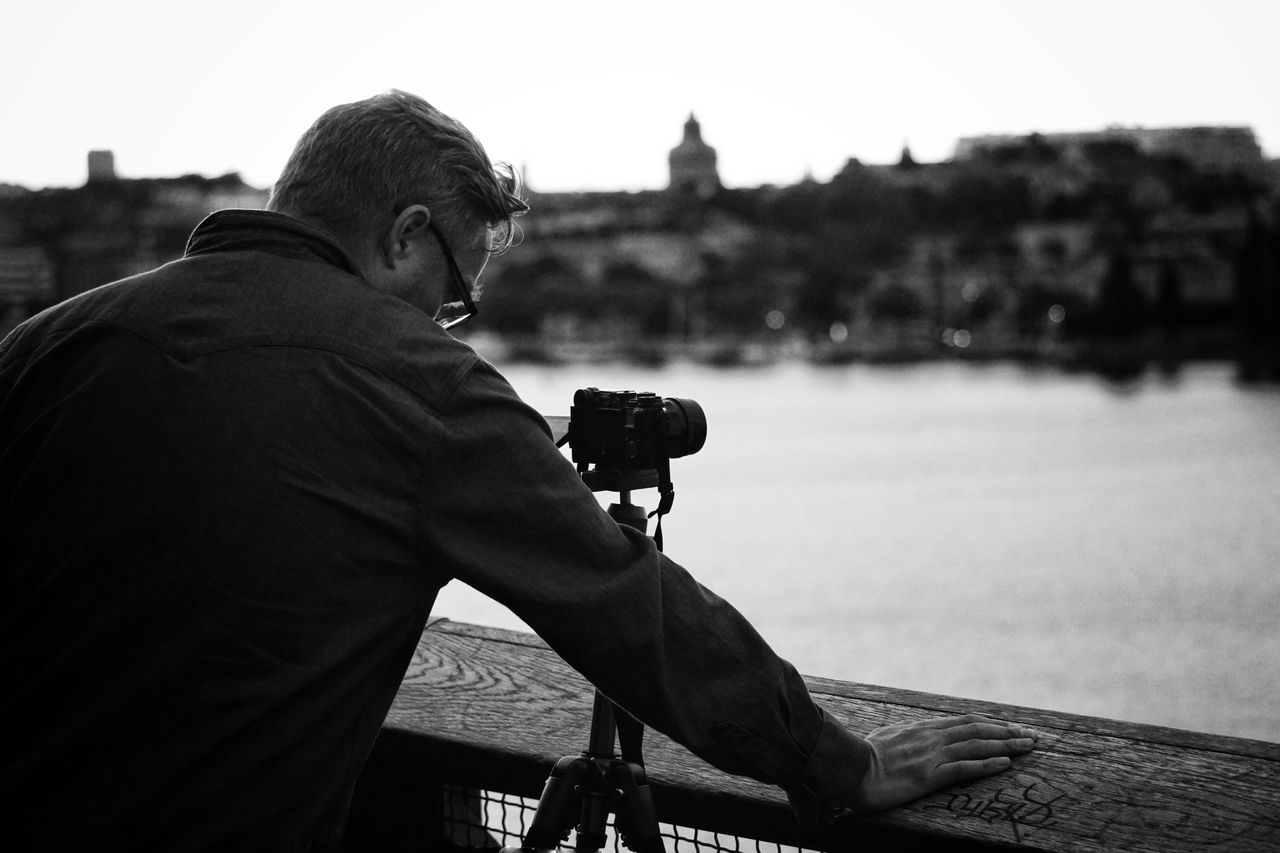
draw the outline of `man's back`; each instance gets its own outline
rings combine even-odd
[[[342,270],[342,259],[212,246],[209,252],[95,291],[33,321],[0,350],[0,536],[6,552],[0,615],[6,762],[0,772],[6,809],[98,847],[147,839],[172,850],[186,847],[194,825],[209,849],[294,834],[336,815],[384,715],[439,585],[447,579],[420,562],[420,533],[406,497],[421,492],[433,410],[475,357],[417,315]],[[437,370],[414,370],[391,351],[408,345]],[[99,835],[106,825],[124,827],[117,838]]]

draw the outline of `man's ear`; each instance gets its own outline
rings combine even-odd
[[[409,260],[416,248],[428,233],[427,227],[431,220],[431,212],[425,205],[415,204],[407,207],[397,215],[389,230],[385,233],[381,248],[384,262],[389,268],[394,268],[399,264]]]

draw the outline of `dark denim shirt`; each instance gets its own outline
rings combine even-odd
[[[725,770],[783,785],[802,812],[845,799],[867,767],[868,748],[815,706],[796,671],[774,654],[742,617],[654,547],[652,540],[611,520],[551,440],[547,427],[490,365],[407,303],[371,288],[335,239],[304,222],[266,211],[221,211],[196,228],[184,259],[73,298],[27,321],[0,344],[0,679],[5,727],[0,797],[13,822],[103,850],[140,844],[171,850],[296,849],[338,833],[352,789],[441,586],[455,577],[508,606],[615,702]]]

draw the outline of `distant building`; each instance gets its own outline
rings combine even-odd
[[[670,182],[669,187],[672,191],[703,199],[711,198],[720,188],[715,150],[701,139],[700,125],[692,113],[684,126],[684,139],[669,153]]]
[[[1093,145],[1119,142],[1131,144],[1139,152],[1147,155],[1180,157],[1197,169],[1208,172],[1253,171],[1261,169],[1265,162],[1252,128],[1239,126],[1153,128],[1112,126],[1102,130],[1092,131],[1018,135],[987,135],[961,138],[956,145],[954,158],[959,161],[971,160],[1024,148],[1032,144],[1056,151],[1066,162],[1082,162],[1088,159],[1088,149]]]
[[[50,300],[55,296],[53,268],[47,252],[39,246],[0,246],[0,305],[18,302],[35,302],[41,300]]]
[[[87,164],[88,168],[88,182],[112,181],[117,178],[113,151],[107,150],[93,150],[88,152]]]

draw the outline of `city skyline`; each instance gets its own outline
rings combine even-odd
[[[478,11],[453,4],[373,2],[355,13],[325,2],[256,4],[233,0],[214,13],[144,0],[108,6],[86,3],[13,12],[18,36],[0,64],[7,86],[0,90],[0,110],[11,130],[0,143],[0,182],[33,187],[82,185],[87,150],[112,149],[121,177],[240,174],[252,186],[269,187],[300,132],[326,107],[394,87],[418,92],[474,130],[494,159],[512,162],[542,191],[660,189],[667,183],[667,156],[690,113],[697,115],[727,187],[793,183],[808,175],[825,181],[852,157],[868,163],[894,163],[905,145],[920,162],[948,159],[963,136],[1094,130],[1110,126],[1249,126],[1269,159],[1280,156],[1280,115],[1265,90],[1277,64],[1267,54],[1280,11],[1236,0],[1215,3],[1210,18],[1201,4],[1124,0],[1108,3],[919,2],[899,5],[798,0],[782,15],[759,16],[720,2],[650,4],[642,16],[575,1],[540,6],[495,0]]]

